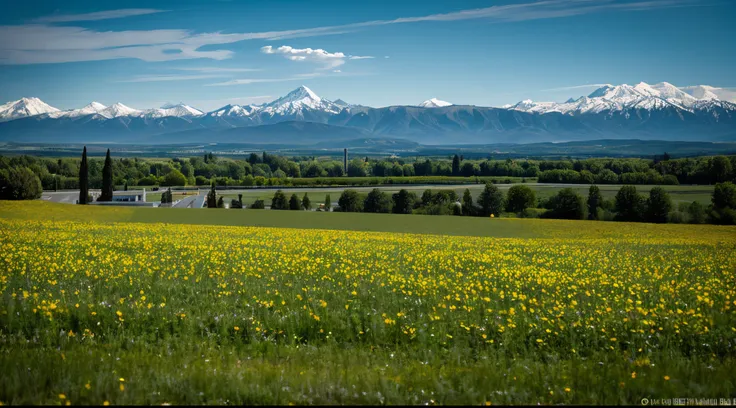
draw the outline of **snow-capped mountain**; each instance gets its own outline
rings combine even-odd
[[[20,118],[57,112],[60,110],[54,107],[53,107],[34,97],[24,98],[6,103],[0,106],[0,122],[12,120]]]
[[[116,103],[99,112],[99,114],[105,117],[110,118],[115,118],[125,116],[137,116],[142,115],[143,111],[137,109],[131,108],[121,103]]]
[[[419,107],[430,108],[436,108],[441,107],[450,106],[453,104],[448,102],[440,100],[436,98],[432,98],[423,102],[418,105]]]
[[[296,118],[303,118],[311,112],[321,112],[329,114],[338,114],[344,107],[322,98],[316,95],[312,90],[305,86],[301,86],[286,95],[271,102],[260,106],[259,113],[260,117],[267,116],[271,117],[278,116],[282,116]]]
[[[260,108],[254,105],[235,105],[229,104],[206,114],[207,116],[216,117],[249,117]]]
[[[644,110],[648,111],[670,109],[692,112],[699,110],[707,110],[715,107],[728,110],[735,110],[736,106],[726,101],[720,101],[716,95],[708,91],[707,87],[693,87],[692,94],[666,82],[651,85],[641,82],[635,86],[625,85],[606,85],[599,88],[586,97],[568,101],[564,103],[523,101],[513,105],[507,105],[506,108],[526,112],[543,114],[555,112],[569,115],[594,114],[605,112],[621,112],[629,110]],[[693,95],[704,96],[700,98]]]
[[[49,114],[50,117],[55,118],[65,117],[74,118],[84,116],[93,115],[97,114],[109,119],[110,117],[106,116],[102,113],[107,107],[100,103],[94,101],[82,108],[70,110],[54,112]]]
[[[650,85],[642,82],[636,85],[605,85],[588,95],[561,103],[525,101],[499,108],[451,104],[433,98],[417,106],[394,106],[375,108],[348,103],[340,99],[332,101],[320,97],[309,88],[302,86],[271,102],[260,105],[230,105],[205,113],[183,103],[145,110],[134,109],[119,103],[108,107],[94,102],[80,109],[60,111],[35,98],[26,98],[0,106],[0,141],[33,142],[74,142],[108,140],[120,143],[173,143],[185,140],[199,142],[237,141],[240,136],[252,143],[257,134],[270,139],[278,129],[290,129],[294,137],[313,138],[320,128],[326,132],[318,137],[328,141],[329,136],[358,134],[343,128],[358,129],[363,136],[401,138],[421,143],[525,143],[566,140],[617,139],[713,141],[736,141],[736,104],[722,99],[728,90],[704,86],[680,88],[666,82]],[[298,129],[312,129],[300,135]],[[260,129],[244,131],[245,126]],[[306,122],[328,126],[305,125]],[[272,128],[267,126],[289,124]]]
[[[161,107],[161,108],[144,111],[143,116],[150,118],[175,117],[194,117],[204,115],[204,112],[182,103],[174,105],[168,104]]]
[[[719,100],[734,103],[736,103],[736,90],[713,87],[705,85],[701,85],[697,86],[692,86],[680,88],[681,90],[698,99],[705,100]]]

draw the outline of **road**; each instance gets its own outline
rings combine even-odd
[[[79,191],[65,191],[63,192],[43,192],[42,195],[41,200],[59,203],[75,204],[79,197]]]
[[[188,196],[181,199],[178,203],[173,206],[173,208],[202,208],[205,200],[205,194],[193,196]]]

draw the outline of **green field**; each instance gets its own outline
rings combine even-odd
[[[643,398],[736,398],[736,256],[736,227],[526,219],[508,219],[298,211],[181,209],[83,206],[34,201],[0,203],[0,403],[13,405],[188,404],[407,404],[422,405],[577,404],[640,404]]]

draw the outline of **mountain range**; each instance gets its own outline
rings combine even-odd
[[[182,142],[209,142],[248,143],[270,141],[281,144],[325,144],[353,139],[377,140],[382,139],[402,140],[426,144],[446,144],[527,143],[602,139],[626,139],[692,141],[736,141],[736,104],[732,102],[734,94],[727,90],[705,86],[679,88],[666,82],[652,85],[641,82],[637,85],[604,85],[588,95],[561,103],[525,101],[497,108],[453,104],[434,98],[413,106],[394,106],[375,108],[347,103],[340,99],[332,101],[320,97],[304,85],[282,97],[261,105],[228,105],[207,113],[185,104],[169,104],[156,109],[138,110],[119,103],[108,106],[93,102],[82,108],[62,111],[36,98],[26,98],[0,105],[0,141],[44,143],[93,142],[160,144]]]

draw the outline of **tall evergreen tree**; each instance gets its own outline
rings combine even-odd
[[[476,210],[470,190],[466,189],[463,195],[462,204],[462,214],[468,216],[472,216],[476,214]]]
[[[113,197],[113,176],[112,163],[110,155],[110,151],[108,148],[107,151],[106,156],[102,173],[102,189],[100,197],[99,196],[98,201],[112,201]]]
[[[217,197],[216,192],[215,183],[214,180],[211,184],[211,189],[209,193],[207,195],[207,207],[210,208],[217,208]]]
[[[79,186],[80,188],[78,204],[88,204],[89,188],[89,176],[88,167],[86,146],[84,146],[83,151],[79,174]]]
[[[296,194],[295,193],[290,197],[289,204],[289,209],[292,210],[300,210],[301,208],[301,204]]]
[[[589,193],[587,201],[588,211],[588,219],[594,220],[598,219],[598,208],[602,207],[603,201],[603,197],[598,186],[592,184],[589,189]]]
[[[452,175],[455,176],[459,176],[460,174],[460,157],[456,154],[455,154],[452,161]]]
[[[327,194],[324,201],[325,211],[331,211],[331,199],[329,194]]]
[[[504,206],[504,197],[502,192],[494,185],[488,182],[487,182],[483,191],[480,195],[478,201],[480,208],[480,212],[482,216],[491,216],[489,215],[499,216]]]
[[[305,193],[302,199],[302,208],[306,210],[311,210],[311,202],[306,192]]]
[[[672,203],[669,194],[661,187],[655,187],[651,189],[650,194],[646,202],[645,220],[649,222],[658,223],[666,223],[668,220],[669,213],[672,209]]]

